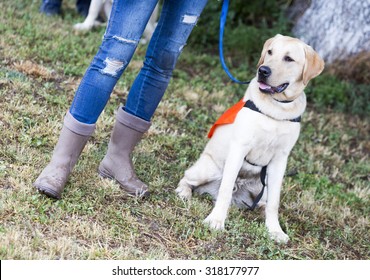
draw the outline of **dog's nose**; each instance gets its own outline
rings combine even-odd
[[[262,66],[258,69],[258,73],[260,77],[266,78],[270,76],[271,74],[271,69],[267,66]]]

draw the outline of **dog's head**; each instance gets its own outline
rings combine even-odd
[[[259,85],[259,90],[264,93],[271,94],[277,94],[282,93],[288,98],[294,98],[301,93],[311,79],[319,75],[324,70],[324,62],[316,52],[309,46],[298,39],[278,34],[274,37],[267,40],[264,45],[259,62],[258,63],[257,78]]]

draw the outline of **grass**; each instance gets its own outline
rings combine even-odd
[[[72,24],[81,20],[74,11],[74,1],[64,1],[65,18],[47,18],[38,14],[39,1],[16,1],[0,2],[0,131],[0,259],[370,259],[369,214],[370,210],[369,195],[369,116],[347,114],[310,105],[303,118],[302,134],[290,157],[281,200],[280,222],[292,240],[286,245],[278,245],[268,239],[261,213],[231,209],[224,232],[211,231],[201,223],[213,207],[208,197],[196,197],[188,204],[175,196],[174,190],[185,169],[197,159],[205,144],[207,131],[218,116],[243,95],[244,87],[231,84],[220,68],[217,56],[205,53],[201,54],[189,48],[183,53],[163,101],[157,111],[151,128],[135,152],[134,161],[139,177],[149,184],[152,194],[150,198],[141,200],[126,196],[114,182],[99,178],[96,169],[106,150],[114,120],[114,112],[125,97],[140,67],[146,47],[140,46],[130,66],[116,87],[106,108],[98,121],[96,132],[85,148],[80,160],[72,174],[60,201],[55,201],[38,194],[31,185],[49,160],[60,131],[62,119],[84,72],[99,46],[104,29],[81,35],[74,34],[71,30]],[[233,69],[239,77],[251,77],[255,71],[253,65],[242,65]]]

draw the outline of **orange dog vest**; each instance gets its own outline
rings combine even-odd
[[[208,138],[210,138],[213,136],[214,132],[219,125],[229,124],[233,123],[235,119],[238,112],[244,107],[245,103],[245,100],[244,102],[243,99],[237,103],[223,113],[220,117],[213,125],[210,130],[208,134]]]

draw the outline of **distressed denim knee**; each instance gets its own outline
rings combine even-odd
[[[103,74],[109,75],[116,78],[120,77],[127,66],[133,55],[137,46],[138,42],[134,40],[128,39],[114,35],[106,38],[105,37],[98,54],[95,58],[91,66],[92,70],[93,68],[99,69],[100,73]]]
[[[176,65],[177,60],[181,53],[182,47],[177,47],[177,49],[162,49],[157,52],[155,52],[151,58],[147,58],[145,62],[145,65],[153,71],[156,71],[157,73],[170,78],[174,69]]]
[[[126,68],[132,57],[139,41],[124,38],[117,36],[110,36],[104,38],[103,42],[97,54],[93,60],[85,74],[83,79],[77,91],[74,99],[70,108],[70,113],[80,122],[91,124],[96,122],[102,110],[104,109],[112,91],[118,80]],[[88,105],[89,110],[85,110]]]

